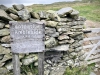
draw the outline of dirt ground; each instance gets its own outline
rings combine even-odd
[[[100,28],[100,22],[95,22],[88,20],[86,20],[85,24],[85,28]],[[97,74],[95,75],[100,75],[100,70],[99,68],[98,72],[94,72]],[[94,34],[90,35],[87,36],[93,36]],[[100,65],[100,62],[96,63]],[[96,34],[96,35],[100,35],[100,34]]]

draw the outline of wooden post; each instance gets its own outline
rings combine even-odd
[[[38,55],[38,75],[44,75],[44,63],[43,65],[44,57],[44,52],[39,52]]]
[[[20,63],[19,58],[19,54],[13,53],[13,69],[14,75],[20,75]]]

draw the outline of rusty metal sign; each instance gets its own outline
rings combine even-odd
[[[44,30],[44,24],[40,22],[36,23],[28,22],[10,22],[10,33],[12,41],[11,44],[11,51],[14,53],[24,53],[39,52],[43,52],[44,49],[45,51],[45,46],[43,40],[43,39],[45,35]]]

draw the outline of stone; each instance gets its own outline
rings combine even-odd
[[[3,36],[11,34],[10,33],[9,29],[3,28],[5,29],[1,29],[0,32],[0,36]]]
[[[4,10],[5,12],[7,9],[7,7],[3,5],[0,5],[0,9]]]
[[[58,41],[58,42],[60,45],[63,44],[70,44],[70,40],[60,40],[62,41]]]
[[[48,12],[42,11],[39,12],[40,19],[49,19],[49,14],[46,13]]]
[[[11,48],[11,44],[2,44],[0,45],[6,48]]]
[[[46,48],[50,48],[56,46],[57,44],[57,40],[54,38],[52,36],[49,40],[45,41],[45,44]]]
[[[4,56],[2,53],[0,56],[0,60],[2,60]]]
[[[17,10],[18,11],[19,11],[25,8],[23,4],[18,4],[20,5],[13,5],[13,8]]]
[[[39,14],[35,12],[30,12],[32,17],[36,19],[40,19]]]
[[[78,11],[74,9],[73,10],[71,14],[70,13],[71,16],[75,15],[79,15],[79,11]]]
[[[37,19],[30,18],[29,21],[31,22],[35,22],[33,23],[37,22],[41,22],[39,21],[41,20]]]
[[[27,72],[27,75],[34,75],[30,72]]]
[[[5,48],[0,45],[0,54],[6,54],[10,53],[10,49],[6,48]]]
[[[69,30],[69,26],[65,25],[61,25],[63,26],[57,26],[57,31],[60,32],[68,32]]]
[[[8,70],[6,68],[2,67],[1,69],[0,67],[0,75],[4,75],[7,74]]]
[[[72,38],[83,34],[83,32],[72,32],[74,33],[69,36],[72,37]]]
[[[54,37],[58,37],[59,35],[59,33],[55,31],[57,30],[54,28],[49,27],[45,27],[45,33],[47,36]]]
[[[3,28],[5,24],[1,22],[0,23],[0,28]]]
[[[5,36],[1,38],[1,42],[8,43],[10,43],[11,39],[9,34],[8,36]]]
[[[67,62],[68,66],[73,66],[74,65],[74,61],[72,60],[68,60]]]
[[[70,7],[67,7],[63,8],[59,10],[56,12],[60,17],[64,17],[69,14],[72,13],[73,9]]]
[[[44,75],[49,75],[50,74],[50,70],[45,69],[47,70],[44,71]]]
[[[51,21],[46,21],[46,24],[45,25],[49,27],[56,27],[58,23],[59,22]]]
[[[13,8],[9,8],[5,11],[9,14],[11,13],[17,15],[18,15],[17,11]]]
[[[86,18],[81,16],[79,16],[77,20],[76,18],[76,21],[86,21]]]
[[[59,67],[54,67],[52,71],[51,71],[49,75],[63,75],[66,69],[66,66],[57,66]]]
[[[27,9],[23,9],[23,10],[18,11],[18,14],[20,18],[24,21],[28,20],[30,18],[30,14]]]
[[[13,70],[13,64],[10,62],[6,64],[5,67],[6,67],[8,71]]]
[[[12,59],[12,55],[9,53],[10,54],[5,54],[3,58],[0,62],[6,62],[8,60]]]
[[[10,28],[10,26],[11,25],[7,24],[6,23],[5,28]]]
[[[8,21],[12,21],[13,19],[9,17],[5,11],[1,9],[0,10],[0,19],[1,19],[8,22]]]
[[[65,35],[63,35],[63,34],[59,36],[58,39],[59,40],[68,40],[69,38],[69,36]]]
[[[38,60],[38,56],[35,54],[31,54],[27,56],[23,59],[22,60],[22,64],[24,65],[28,65]]]
[[[16,15],[11,13],[8,15],[14,20],[18,21],[19,19],[20,18]]]
[[[69,44],[65,44],[67,45],[62,45],[51,48],[53,50],[61,51],[65,51],[69,50]]]
[[[55,12],[57,11],[49,10],[46,12],[49,13],[49,18],[54,21],[61,21],[61,20],[57,13]]]

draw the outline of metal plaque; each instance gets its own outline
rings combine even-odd
[[[10,33],[12,41],[11,44],[11,51],[14,53],[24,53],[39,52],[43,52],[44,49],[45,51],[45,46],[43,41],[44,35],[45,37],[44,28],[44,24],[39,22],[38,23],[26,22],[10,22]]]

